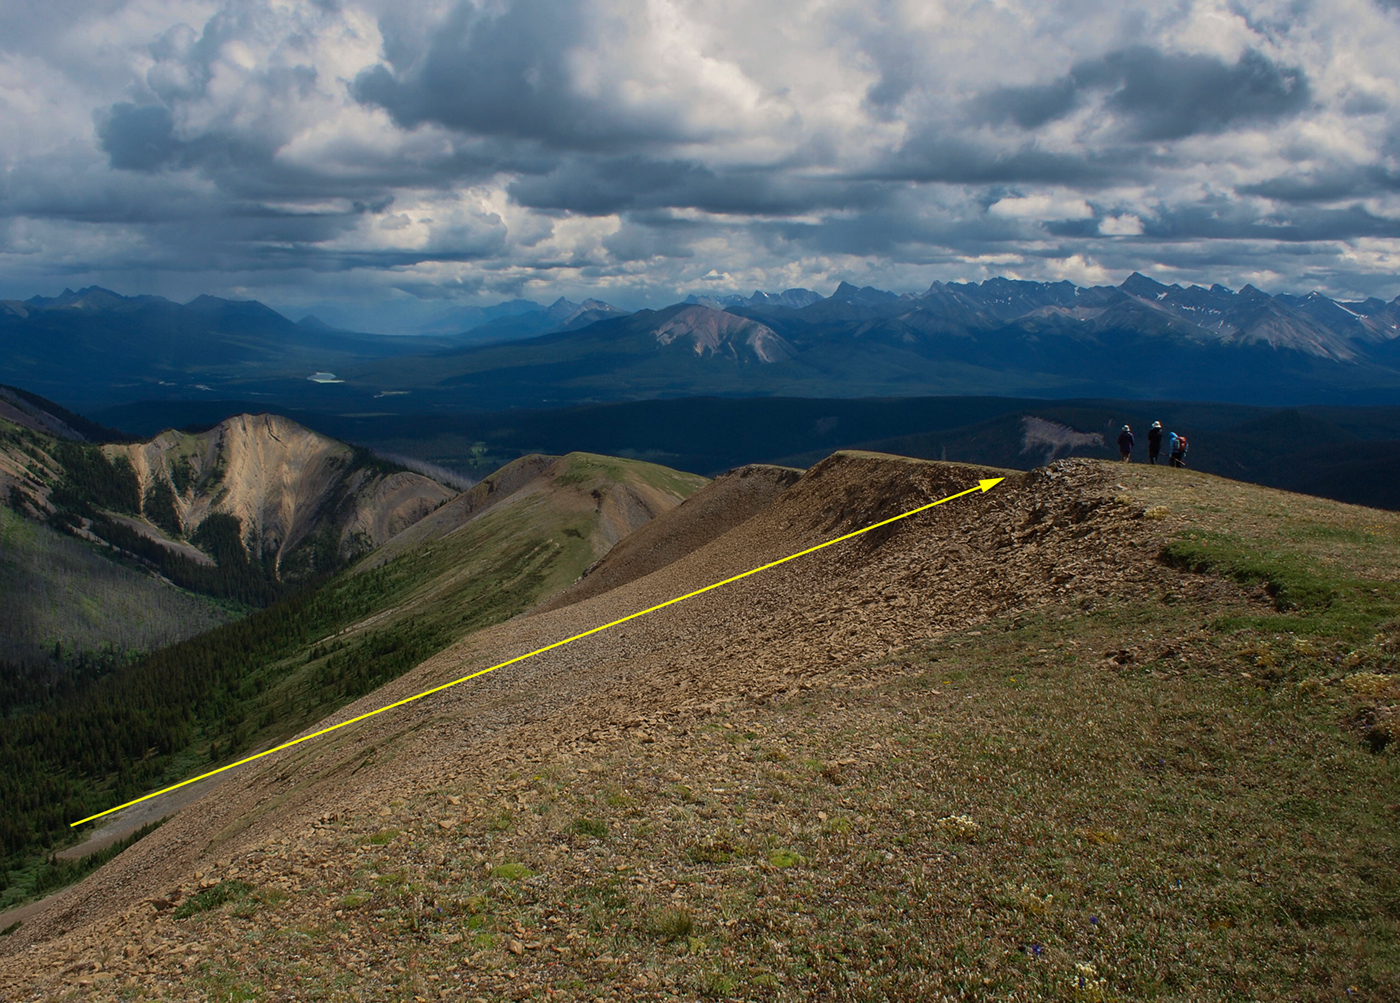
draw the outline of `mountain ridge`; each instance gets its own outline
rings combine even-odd
[[[1391,713],[1395,642],[1374,629],[1393,616],[1397,516],[1166,469],[1072,459],[1008,478],[994,489],[753,576],[249,766],[78,886],[45,903],[0,949],[0,983],[25,997],[98,996],[129,978],[166,996],[260,992],[295,980],[304,994],[349,977],[381,997],[551,994],[583,1000],[605,983],[632,997],[926,998],[963,993],[1060,999],[1088,985],[1136,996],[1164,985],[1227,996],[1242,960],[1257,966],[1255,983],[1325,994],[1339,976],[1385,997],[1400,979],[1373,959],[1393,955],[1393,774],[1362,716]],[[664,515],[656,537],[698,541],[652,562],[646,546],[618,551],[615,588],[497,624],[457,643],[324,721],[338,722],[1006,472],[852,452],[827,459],[758,504],[678,506]],[[1150,907],[1157,951],[1124,949]],[[1306,924],[1288,921],[1308,894],[1329,896]],[[1201,932],[1222,906],[1251,921]],[[891,941],[917,929],[921,952],[891,952]]]

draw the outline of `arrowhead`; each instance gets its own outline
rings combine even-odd
[[[979,481],[980,490],[985,493],[993,487],[1002,482],[1006,478],[995,478],[993,479],[983,479]]]

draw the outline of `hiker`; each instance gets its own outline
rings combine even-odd
[[[1135,440],[1129,425],[1125,424],[1117,439],[1117,443],[1120,450],[1122,462],[1130,462],[1131,453]]]
[[[1152,465],[1157,463],[1162,443],[1163,433],[1163,429],[1160,421],[1154,421],[1148,433],[1149,451],[1149,461]]]
[[[1189,445],[1187,438],[1183,435],[1173,435],[1173,442],[1170,457],[1171,466],[1176,467],[1185,467],[1185,458]]]

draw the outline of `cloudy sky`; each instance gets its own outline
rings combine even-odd
[[[595,296],[629,307],[667,304],[687,292],[830,287],[842,279],[904,291],[942,280],[1011,276],[1115,284],[1136,268],[1163,280],[1393,298],[1400,286],[1400,0],[414,0],[0,0],[0,296],[23,297],[87,284],[187,298],[200,292],[257,297],[289,311],[338,304],[389,327],[392,313],[520,297]]]

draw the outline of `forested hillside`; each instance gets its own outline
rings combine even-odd
[[[109,559],[96,545],[67,536],[0,506],[0,578],[4,585],[4,602],[0,604],[0,661],[11,663],[43,662],[69,665],[74,658],[117,658],[177,641],[222,623],[230,617],[230,611],[217,603],[175,587],[143,570]]]

